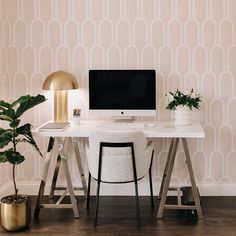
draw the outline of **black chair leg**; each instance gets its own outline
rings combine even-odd
[[[154,208],[154,203],[153,190],[152,177],[152,173],[153,172],[149,171],[149,178],[150,188],[151,202],[151,207]]]
[[[134,177],[135,187],[136,200],[136,204],[137,220],[137,224],[139,228],[140,226],[140,210],[139,203],[138,188],[137,177],[136,166],[135,159],[134,146],[132,142],[131,147],[132,158],[133,170]]]
[[[136,201],[136,205],[137,219],[137,224],[139,228],[140,226],[140,214],[139,199],[138,192],[138,188],[137,179],[135,182],[135,187]]]
[[[100,182],[98,180],[97,184],[97,188],[96,201],[95,216],[94,227],[98,226],[97,225],[97,217],[98,213],[99,199],[100,186]]]
[[[154,153],[154,149],[152,152],[152,154],[151,161],[149,169],[149,177],[150,189],[151,201],[151,205],[153,209],[154,207],[154,202],[153,191],[152,176],[152,166]]]
[[[90,195],[91,181],[91,175],[89,171],[88,181],[88,185],[87,196],[87,205],[86,206],[88,210],[89,208],[90,199]]]

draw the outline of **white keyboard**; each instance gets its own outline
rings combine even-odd
[[[104,129],[105,128],[118,129],[129,129],[138,128],[149,127],[153,127],[156,125],[152,123],[143,123],[139,122],[135,123],[135,122],[133,123],[112,123],[103,125]],[[100,128],[102,125],[99,125]]]

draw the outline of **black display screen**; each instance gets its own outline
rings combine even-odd
[[[89,108],[97,110],[109,110],[107,109],[116,110],[156,110],[156,81],[155,70],[89,70]]]

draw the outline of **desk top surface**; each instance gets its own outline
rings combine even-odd
[[[113,123],[113,121],[82,120],[79,125],[72,125],[63,131],[56,131],[52,130],[44,131],[39,131],[40,126],[33,128],[33,134],[38,136],[51,137],[74,137],[85,138],[89,137],[92,132],[99,129],[104,130],[120,131],[123,130],[138,130],[143,131],[148,138],[172,138],[176,137],[183,138],[204,138],[205,134],[204,130],[202,126],[199,122],[194,123],[194,124],[189,126],[185,126],[175,127],[173,121],[144,121],[129,123]]]

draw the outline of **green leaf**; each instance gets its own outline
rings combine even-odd
[[[16,118],[19,118],[24,112],[37,105],[45,101],[46,100],[44,96],[39,94],[40,95],[35,96],[31,96],[27,95],[28,96],[23,96],[21,97],[11,104],[12,107],[17,106],[15,105],[20,104],[16,111]]]
[[[190,108],[192,111],[192,107],[193,108],[199,109],[201,100],[201,98],[199,94],[197,94],[193,97],[192,98],[193,89],[191,89],[191,92],[187,94],[182,92],[177,89],[175,92],[171,92],[167,93],[170,94],[174,96],[174,100],[170,101],[167,105],[166,103],[166,109],[173,110],[174,110],[179,106],[186,106]]]
[[[20,119],[15,119],[17,120],[13,120],[10,124],[10,127],[15,128],[19,125],[20,121]]]
[[[10,107],[12,107],[12,108],[16,106],[21,104],[22,103],[26,102],[30,99],[30,95],[24,95],[26,96],[22,96],[16,100],[11,104],[10,103]]]
[[[31,135],[31,125],[28,123],[24,125],[17,128],[16,127],[16,132],[19,134],[25,135],[29,136],[27,135]]]
[[[6,146],[6,144],[7,146],[9,142],[11,142],[13,135],[13,131],[9,130],[7,130],[0,128],[0,148],[2,148]]]
[[[13,150],[10,150],[6,151],[6,153],[7,161],[11,163],[12,164],[18,164],[22,163],[25,159],[24,156],[23,156],[18,152],[14,152]]]
[[[7,162],[7,158],[5,152],[0,152],[0,163],[2,163]]]
[[[12,118],[6,115],[0,115],[0,120],[3,120],[11,122],[13,121]]]
[[[7,108],[9,109],[5,109],[5,110],[1,112],[1,115],[6,116],[8,121],[12,122],[15,118],[16,114],[14,110],[11,108]]]
[[[1,110],[6,109],[4,108],[9,108],[10,106],[10,104],[2,100],[0,100],[0,106]]]
[[[20,142],[26,142],[32,145],[41,156],[42,156],[42,155],[32,135],[31,129],[31,125],[28,123],[24,125],[17,128],[16,131],[17,133],[22,135],[26,137],[26,140],[20,140]]]

